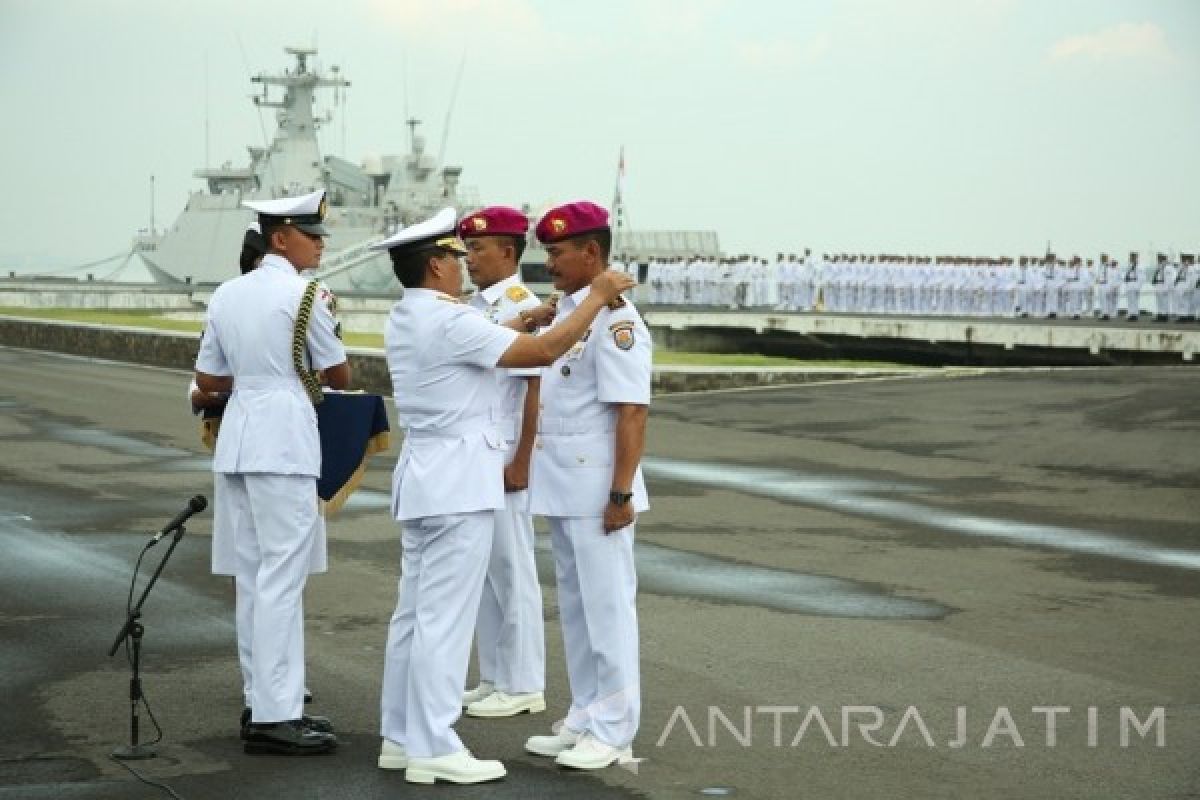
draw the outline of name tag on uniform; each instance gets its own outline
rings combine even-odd
[[[586,349],[588,337],[590,336],[591,330],[589,329],[581,339],[568,350],[565,357],[567,361],[575,361],[581,359]]]

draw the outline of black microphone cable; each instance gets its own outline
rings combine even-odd
[[[127,615],[132,612],[133,604],[133,597],[136,584],[136,579],[145,555],[155,543],[152,539],[142,549],[135,564],[127,598]],[[157,735],[153,741],[145,743],[149,746],[157,744],[163,740],[163,732],[152,711],[143,685],[139,687],[140,701],[156,731]],[[128,663],[133,669],[133,656],[130,641],[130,637],[126,637],[124,644]]]
[[[164,783],[158,782],[147,778],[134,769],[127,761],[123,761],[114,757],[110,756],[111,758],[126,769],[140,781],[145,784],[162,790],[166,792],[175,800],[186,800],[168,785]]]
[[[163,790],[176,800],[186,800],[171,787],[165,783],[152,780],[141,774],[126,761],[110,755],[111,759],[126,769],[142,783]],[[146,553],[157,543],[152,539],[143,546],[135,564],[127,598],[126,615],[132,612],[134,591],[136,584],[136,579],[142,562]],[[152,711],[143,684],[140,688],[140,702],[156,731],[156,738],[146,745],[155,745],[163,740],[163,732]],[[131,668],[133,667],[133,657],[129,637],[125,637],[125,644],[126,656]]]

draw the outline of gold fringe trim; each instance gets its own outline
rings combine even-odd
[[[339,511],[351,495],[359,486],[365,474],[368,459],[375,454],[387,451],[390,447],[390,434],[387,430],[371,437],[366,444],[363,460],[340,490],[329,500],[325,504],[325,512],[327,516],[331,516]]]
[[[200,439],[203,444],[211,453],[215,450],[215,445],[221,421],[220,417],[201,419]]]

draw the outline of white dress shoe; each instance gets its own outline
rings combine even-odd
[[[406,769],[408,766],[408,758],[404,746],[395,743],[385,738],[383,738],[381,750],[378,761],[378,767],[382,769],[395,770]]]
[[[501,761],[476,759],[466,749],[444,756],[425,758],[409,757],[405,777],[407,783],[432,784],[439,780],[459,784],[472,784],[499,779],[506,775],[506,771]]]
[[[495,690],[494,684],[486,681],[481,681],[479,685],[475,688],[464,692],[462,702],[464,708],[491,695]]]
[[[553,758],[574,746],[581,739],[582,733],[570,730],[564,725],[557,734],[546,736],[532,736],[525,742],[525,751],[535,754]]]
[[[632,751],[630,747],[618,748],[604,743],[587,733],[582,735],[572,748],[562,751],[556,758],[556,763],[562,766],[584,770],[602,769],[614,763],[623,763],[632,760]]]
[[[544,694],[540,692],[516,694],[511,694],[501,691],[497,691],[483,699],[472,703],[466,707],[466,714],[472,717],[491,718],[508,717],[523,713],[539,713],[545,710]]]

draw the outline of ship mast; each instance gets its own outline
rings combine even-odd
[[[315,90],[325,88],[343,88],[352,85],[335,69],[331,78],[309,69],[308,58],[317,54],[316,48],[289,47],[284,50],[296,59],[295,66],[281,74],[260,74],[252,77],[252,81],[263,85],[263,94],[252,99],[257,107],[277,108],[277,130],[271,147],[263,156],[261,163],[256,165],[261,193],[271,196],[314,190],[322,184],[320,151],[315,134],[322,124],[329,121],[329,117],[315,118],[313,112]],[[271,85],[282,87],[284,91],[282,100],[269,100],[268,89]]]

